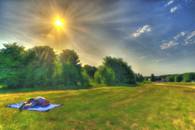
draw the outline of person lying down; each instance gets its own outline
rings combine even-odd
[[[39,96],[37,97],[28,99],[27,101],[22,104],[19,108],[20,111],[30,108],[35,107],[37,106],[44,107],[48,106],[50,104],[48,100],[46,98]]]

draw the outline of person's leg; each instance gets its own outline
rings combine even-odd
[[[44,98],[41,97],[36,99],[38,103],[37,104],[42,107],[48,106],[49,105],[49,101]]]
[[[19,109],[21,112],[26,104],[26,102],[24,102],[19,108]]]
[[[46,100],[42,102],[41,106],[44,107],[48,106],[49,105],[49,101],[47,100]]]
[[[23,107],[23,109],[27,109],[33,107],[32,104],[33,103],[27,103],[29,104],[25,104]]]

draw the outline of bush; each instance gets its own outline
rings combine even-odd
[[[175,82],[181,82],[183,79],[182,75],[176,75],[175,78]]]
[[[70,87],[83,88],[90,86],[90,82],[94,82],[94,79],[97,84],[116,85],[127,85],[136,83],[136,78],[140,83],[143,79],[143,76],[140,74],[135,75],[130,66],[120,58],[106,57],[104,59],[103,65],[98,68],[88,65],[81,67],[79,57],[75,51],[71,50],[63,50],[60,55],[56,55],[53,49],[47,46],[37,46],[31,49],[25,50],[25,48],[14,43],[12,44],[5,44],[4,48],[0,49],[0,83],[12,88],[28,87],[41,86],[50,86],[50,85]]]
[[[98,70],[95,74],[95,79],[96,83],[101,84],[110,85],[114,85],[115,83],[115,76],[114,71],[110,68],[102,66],[101,67],[100,66]]]
[[[175,80],[175,79],[174,75],[170,75],[166,77],[166,80],[169,82],[174,82]]]
[[[135,84],[136,82],[136,78],[134,72],[132,71],[130,66],[120,58],[105,57],[104,60],[103,64],[102,66],[98,68],[98,70],[95,75],[96,82],[99,83],[105,83],[111,85],[124,85]]]
[[[191,82],[193,79],[193,75],[190,73],[185,73],[183,76],[183,81],[186,82]]]
[[[79,58],[76,52],[72,50],[64,50],[60,55],[60,62],[62,66],[62,72],[61,76],[63,83],[67,86],[79,86],[83,87],[86,85],[89,85],[87,77],[83,77],[82,72],[82,71],[80,63]],[[86,86],[87,87],[89,86]]]

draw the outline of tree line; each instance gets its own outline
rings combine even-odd
[[[12,44],[4,44],[4,47],[0,51],[0,84],[4,85],[11,88],[16,88],[40,86],[60,86],[69,88],[73,87],[80,88],[86,88],[95,85],[99,84],[110,85],[125,85],[136,84],[137,82],[141,82],[145,79],[141,74],[137,74],[133,72],[132,68],[124,61],[120,58],[116,58],[108,56],[104,58],[101,66],[97,67],[89,65],[81,65],[78,54],[74,50],[64,49],[58,56],[55,52],[52,47],[46,46],[38,46],[28,49],[15,43]]]
[[[193,72],[188,72],[190,73],[176,74],[166,75],[156,76],[153,74],[151,74],[150,79],[151,81],[155,81],[170,82],[195,82],[195,73]]]

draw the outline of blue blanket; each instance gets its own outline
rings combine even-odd
[[[45,112],[60,106],[60,104],[49,104],[49,105],[45,107],[37,106],[25,109],[25,110],[36,111]],[[19,107],[23,104],[21,103],[15,103],[17,104],[12,104],[8,105],[8,107],[13,108],[19,109]]]

